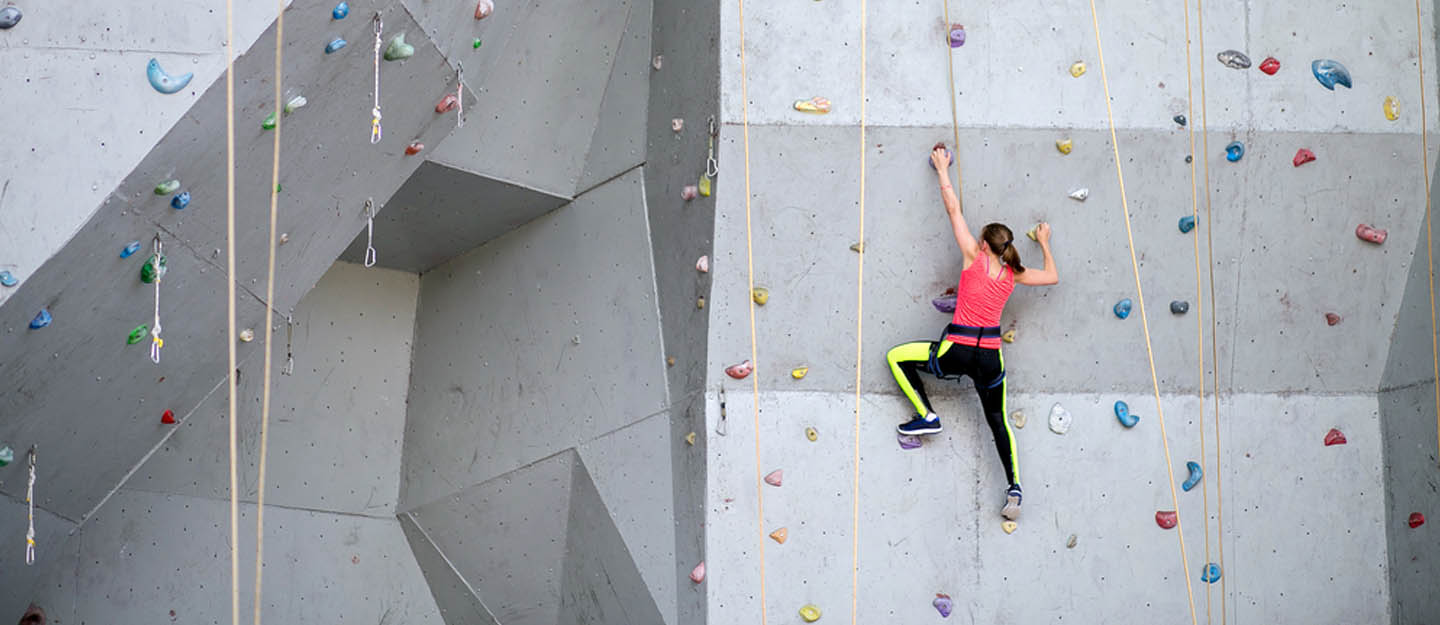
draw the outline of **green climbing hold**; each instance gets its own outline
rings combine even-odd
[[[410,58],[414,53],[414,46],[405,42],[405,35],[402,31],[392,39],[386,49],[383,56],[386,61],[392,61]]]
[[[162,182],[156,185],[153,192],[157,195],[163,196],[172,194],[180,188],[180,181],[173,179]]]
[[[142,341],[149,331],[148,325],[142,324],[131,331],[127,339],[127,345],[132,345]]]
[[[0,467],[8,466],[7,465],[14,461],[14,452],[12,448],[8,446],[0,446]]]
[[[473,49],[478,49],[480,48],[482,44],[482,40],[478,38],[474,39],[474,40],[472,45]]]
[[[262,130],[273,130],[277,124],[277,115],[272,111],[262,122]]]
[[[151,255],[142,267],[141,274],[141,281],[148,284],[154,283],[162,278],[166,272],[166,257],[163,255]]]

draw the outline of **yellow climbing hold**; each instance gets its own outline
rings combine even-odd
[[[825,114],[830,112],[831,108],[831,102],[826,98],[817,96],[807,100],[798,100],[794,102],[794,109],[801,112],[820,114]]]
[[[769,534],[769,536],[779,544],[784,544],[788,537],[788,528],[781,528]]]
[[[1023,429],[1027,422],[1027,418],[1024,412],[1018,410],[1010,413],[1010,420],[1013,426],[1018,429]]]
[[[758,305],[763,306],[768,302],[769,294],[768,290],[764,287],[757,287],[752,290],[752,300]]]
[[[850,246],[850,250],[857,253],[862,253],[864,250],[864,242],[858,242]]]
[[[710,197],[712,194],[712,185],[711,183],[712,179],[707,175],[702,174],[698,182],[698,188],[699,194],[703,197]]]
[[[806,436],[809,441],[814,442],[818,440],[818,431],[813,427],[806,427]]]
[[[1086,64],[1082,61],[1078,61],[1071,65],[1069,71],[1072,76],[1077,78],[1081,76],[1086,72],[1087,68]]]
[[[1396,121],[1399,116],[1399,102],[1394,96],[1387,96],[1384,101],[1383,108],[1386,119],[1390,121]]]
[[[1011,534],[1018,528],[1018,524],[1016,522],[1007,520],[1002,523],[1002,530],[1007,534]]]
[[[685,440],[689,445],[693,446],[695,443],[697,434],[693,431],[686,435]]]
[[[1026,232],[1027,237],[1034,241],[1038,241],[1037,232],[1040,224],[1037,224]]]
[[[821,613],[820,609],[812,604],[806,605],[799,610],[799,612],[803,620],[808,623],[812,623],[817,621],[821,618]]]
[[[1073,149],[1073,141],[1069,139],[1056,141],[1056,147],[1059,152],[1064,155],[1067,155],[1071,153]]]
[[[666,362],[667,366],[673,367],[676,363],[676,359],[672,356],[668,357],[667,356]]]
[[[808,366],[803,366],[793,369],[791,372],[791,377],[797,380],[803,379],[807,375],[809,370]]]
[[[697,309],[705,309],[705,299],[702,295],[702,297],[697,298]]]
[[[1002,334],[1002,340],[1006,343],[1014,343],[1016,338],[1016,330],[1012,329]]]
[[[255,332],[251,329],[243,329],[239,334],[239,339],[240,341],[248,343],[253,341],[255,337]]]

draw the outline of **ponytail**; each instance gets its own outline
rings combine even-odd
[[[987,224],[982,230],[981,238],[991,251],[1000,257],[1012,270],[1016,274],[1024,273],[1025,269],[1022,264],[1018,251],[1013,245],[1013,233],[1008,227],[998,223]]]

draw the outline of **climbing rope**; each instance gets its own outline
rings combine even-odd
[[[857,267],[856,347],[853,465],[852,542],[852,625],[856,624],[858,609],[858,565],[860,490],[860,432],[862,380],[864,265],[865,255],[863,242],[865,238],[866,144],[867,99],[866,94],[867,28],[867,0],[860,0],[860,85],[859,150],[859,227],[858,240],[863,243],[859,247]]]
[[[1158,382],[1143,293],[1133,237],[1121,156],[1119,149],[1111,99],[1095,0],[1089,1],[1096,40],[1098,61],[1100,66],[1109,126],[1119,188],[1121,196],[1123,214],[1146,347],[1154,396],[1169,480],[1169,485],[1175,510],[1179,509],[1172,462]],[[1194,596],[1185,546],[1182,526],[1177,516],[1176,526],[1189,603],[1192,625],[1197,625]]]
[[[1420,1],[1416,0],[1417,50],[1422,131],[1421,135],[1422,159],[1426,205],[1425,213],[1430,311],[1430,318],[1432,326],[1432,371],[1435,381],[1434,387],[1436,398],[1437,450],[1440,450],[1440,344],[1437,344],[1437,329],[1434,262],[1431,214],[1431,192],[1430,169],[1428,162],[1428,117],[1424,63],[1424,32],[1422,23]]]
[[[961,168],[958,163],[959,149],[957,99],[954,76],[954,51],[949,46],[947,41],[948,82],[952,116],[952,128],[954,139],[954,146],[952,163],[955,167],[956,175],[955,192],[957,201],[963,208],[963,193],[961,187],[963,179]],[[948,31],[951,27],[948,6],[950,0],[943,0],[945,27]]]
[[[230,493],[230,533],[232,625],[239,625],[239,554],[237,452],[237,377],[236,366],[237,362],[236,347],[235,217],[236,210],[235,175],[234,30],[233,0],[226,0],[226,129],[227,255],[227,335],[228,445]]]
[[[741,87],[742,131],[744,162],[744,198],[747,254],[747,275],[748,289],[746,298],[748,302],[751,362],[758,370],[758,354],[756,328],[756,307],[753,296],[754,288],[754,276],[749,127],[748,112],[748,86],[746,62],[744,0],[736,0],[738,8],[739,59],[741,75]],[[759,565],[759,592],[761,625],[767,625],[767,613],[765,566],[765,549],[763,471],[761,462],[760,437],[758,372],[752,371],[751,377],[752,385],[756,490],[757,504],[757,534]]]

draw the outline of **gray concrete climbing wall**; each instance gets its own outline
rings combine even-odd
[[[1171,456],[1167,468],[1139,315],[1117,320],[1110,307],[1135,292],[1089,2],[1010,6],[950,3],[951,21],[965,24],[970,41],[950,52],[940,3],[869,6],[865,140],[861,141],[860,9],[858,3],[744,4],[748,100],[742,96],[738,3],[721,3],[722,175],[718,194],[708,359],[706,549],[709,618],[714,622],[757,621],[763,591],[770,620],[792,622],[807,603],[843,620],[851,610],[852,539],[857,539],[860,621],[937,619],[931,599],[948,592],[962,622],[1185,622],[1190,618],[1187,573],[1201,622],[1384,622],[1397,615],[1397,592],[1419,602],[1424,569],[1395,581],[1401,551],[1386,473],[1421,470],[1420,452],[1396,464],[1382,426],[1382,374],[1393,351],[1420,339],[1396,332],[1425,212],[1413,5],[1399,2],[1317,7],[1239,2],[1204,3],[1205,53],[1196,52],[1194,111],[1187,106],[1186,17],[1177,5],[1141,5],[1096,1]],[[1026,510],[1013,535],[1001,529],[1004,480],[970,384],[929,384],[947,430],[916,451],[899,448],[893,428],[912,414],[883,363],[886,348],[907,340],[932,340],[948,319],[929,303],[955,284],[961,265],[926,157],[935,141],[953,143],[946,54],[953,54],[963,198],[972,229],[1000,220],[1020,234],[1041,219],[1054,224],[1060,285],[1016,291],[1002,322],[1018,339],[1005,347],[1011,410],[1029,416],[1017,437]],[[755,284],[770,289],[769,304],[756,309],[758,418],[750,380],[731,380],[722,369],[750,357],[746,255],[747,208],[753,228]],[[861,149],[865,149],[865,237],[862,397],[856,406],[857,277]],[[1340,59],[1354,75],[1354,88],[1327,92],[1308,71],[1315,58]],[[1277,75],[1227,68],[1215,59],[1227,47],[1282,61]],[[1177,113],[1201,121],[1199,62],[1205,65],[1209,137],[1170,121]],[[1201,227],[1187,236],[1175,224],[1191,211],[1191,153],[1195,154]],[[1204,463],[1202,485],[1172,501],[1169,480],[1184,480],[1187,460]],[[1219,424],[1208,392],[1202,409],[1197,323],[1204,312],[1204,387],[1220,383]],[[1076,425],[1064,436],[1047,430],[1046,413],[1057,402],[1073,412]],[[1157,528],[1154,512],[1179,508],[1187,567],[1176,531]],[[1356,240],[1354,228],[1363,221],[1391,231],[1383,247]],[[816,95],[833,101],[829,115],[798,113],[791,103]],[[1214,273],[1219,364],[1211,362],[1209,277]],[[1141,422],[1127,431],[1110,411],[1115,400],[1126,400]],[[748,112],[751,180],[747,205],[741,123]],[[1220,562],[1223,544],[1225,575],[1214,585],[1200,581],[1205,562]],[[1427,62],[1434,58],[1433,6],[1421,25]],[[756,473],[784,469],[783,487],[759,486]],[[1223,148],[1236,139],[1248,148],[1242,161],[1227,162]],[[1390,122],[1381,112],[1386,95],[1400,99],[1401,116]],[[1027,263],[1039,263],[1039,247],[1022,238],[1016,244]],[[1404,622],[1426,622],[1437,614],[1421,602]],[[1349,436],[1345,446],[1322,445],[1332,426]],[[1303,146],[1319,157],[1297,169],[1290,159]],[[857,432],[860,463],[858,501],[851,483]],[[1415,397],[1396,397],[1401,410],[1426,414]],[[1189,315],[1171,315],[1170,300],[1190,301]],[[1076,79],[1067,70],[1078,60],[1090,70]],[[1081,186],[1090,190],[1084,203],[1066,197]],[[1066,156],[1054,144],[1066,138],[1075,146]],[[787,527],[784,545],[765,536]],[[1345,318],[1328,327],[1327,311]]]

